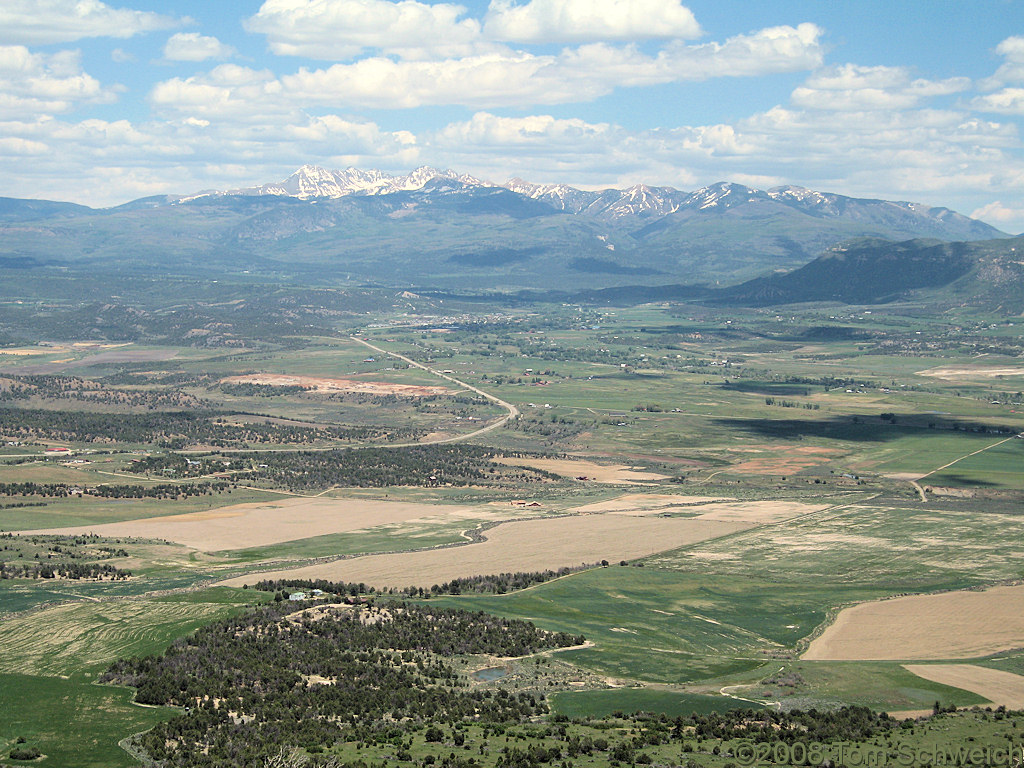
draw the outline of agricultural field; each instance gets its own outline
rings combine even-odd
[[[270,335],[256,321],[229,346],[178,341],[86,342],[52,338],[0,348],[0,562],[14,577],[0,579],[0,713],[0,750],[33,740],[54,764],[135,765],[118,741],[181,714],[175,707],[133,707],[130,689],[92,684],[118,659],[162,653],[178,638],[306,587],[286,583],[344,582],[366,600],[405,599],[531,621],[542,630],[585,636],[585,643],[525,658],[461,656],[452,662],[473,689],[544,697],[556,718],[597,718],[575,735],[635,734],[647,727],[630,713],[689,717],[749,708],[773,712],[858,706],[914,717],[941,707],[1020,706],[1018,678],[1024,679],[1019,543],[1024,531],[1024,369],[1020,334],[1006,328],[989,344],[987,318],[935,319],[917,307],[805,308],[784,313],[671,304],[630,307],[514,303],[493,307],[449,297],[441,303],[417,297],[337,316],[314,334]],[[1001,726],[978,712],[940,715],[899,735],[920,741],[926,733],[997,732]],[[729,740],[689,737],[692,757],[700,766],[726,766]],[[482,765],[495,762],[494,735],[473,724],[465,735]],[[334,753],[346,760],[392,761],[394,752],[340,743]],[[686,765],[682,743],[664,742],[646,753],[658,764]],[[74,702],[111,717],[79,719],[73,729],[52,728]],[[409,733],[410,760],[442,754],[418,733]],[[523,726],[522,743],[553,745],[562,737]],[[609,764],[604,753],[573,758],[576,765]],[[36,702],[14,717],[14,690]],[[262,580],[282,584],[269,592],[254,588]],[[493,667],[495,679],[472,677]]]
[[[1024,628],[1020,623],[1024,585],[993,587],[982,591],[951,592],[898,598],[877,602],[865,603],[843,610],[823,633],[812,641],[802,658],[818,660],[859,659],[937,659],[982,657],[1017,648]]]

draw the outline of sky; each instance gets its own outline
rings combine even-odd
[[[1,0],[0,5],[0,196],[64,200],[103,208],[153,194],[183,194],[279,181],[304,164],[404,173],[423,165],[448,168],[498,183],[514,178],[594,189],[645,183],[690,191],[723,180],[763,189],[788,184],[859,197],[905,200],[952,208],[1014,234],[1024,231],[1024,1],[1020,0],[619,0],[474,0],[460,4],[422,0],[112,0]]]

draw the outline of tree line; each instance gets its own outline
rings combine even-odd
[[[0,495],[15,496],[65,497],[75,495],[81,496],[85,495],[106,498],[145,498],[174,499],[208,495],[229,491],[229,483],[219,481],[206,483],[185,483],[179,484],[163,483],[150,486],[132,485],[101,485],[83,488],[63,483],[10,482],[0,483]]]
[[[0,409],[0,434],[17,439],[44,439],[70,442],[152,444],[171,449],[179,449],[193,445],[232,446],[242,444],[307,444],[322,440],[343,441],[376,439],[394,433],[396,437],[407,438],[413,434],[411,430],[387,430],[373,427],[284,424],[249,420],[250,415],[232,411],[163,411],[144,413],[116,413],[18,408]]]
[[[519,488],[524,484],[559,479],[550,473],[523,467],[510,467],[495,463],[491,459],[505,454],[498,450],[469,444],[412,446],[399,450],[371,447],[353,450],[299,451],[278,451],[263,453],[235,453],[230,460],[234,480],[264,483],[295,491],[341,486],[358,487],[383,487],[399,485],[431,487],[476,485]],[[128,469],[135,473],[161,471],[165,468],[187,469],[181,456],[154,456],[132,464]]]
[[[23,563],[7,562],[0,561],[0,580],[9,579],[50,579],[59,578],[71,580],[93,579],[98,580],[126,580],[132,576],[132,572],[106,564],[62,562],[37,562],[31,561]]]
[[[476,593],[481,594],[502,594],[519,590],[589,568],[594,566],[585,565],[576,567],[565,567],[541,571],[505,573],[457,578],[428,588],[419,587],[379,590],[364,583],[335,582],[326,580],[290,579],[264,580],[257,582],[253,587],[258,590],[272,592],[281,592],[295,590],[319,590],[327,594],[355,596],[379,593],[393,594],[409,597],[422,597]]]

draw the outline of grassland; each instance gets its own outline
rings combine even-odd
[[[437,598],[447,604],[526,618],[547,629],[564,631],[570,625],[594,643],[594,647],[560,653],[560,657],[612,678],[674,684],[689,683],[758,669],[777,653],[781,652],[825,618],[817,590],[811,585],[781,594],[775,584],[743,577],[714,579],[651,568],[613,566],[595,569],[509,595]]]
[[[128,768],[139,764],[117,744],[133,733],[145,730],[175,714],[175,710],[167,708],[144,708],[133,704],[134,690],[96,685],[81,676],[66,678],[8,673],[0,673],[0,749],[5,757],[20,737],[27,746],[39,748],[45,757],[45,764],[91,768]]]

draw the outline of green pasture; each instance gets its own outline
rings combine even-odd
[[[80,768],[128,768],[139,764],[118,746],[118,742],[132,734],[149,729],[157,723],[173,716],[177,711],[169,708],[144,707],[133,704],[134,691],[126,688],[96,685],[89,682],[90,673],[64,678],[0,672],[0,758],[6,762],[8,754],[19,738],[26,740],[21,746],[38,748],[46,759],[29,763],[12,760],[13,765],[39,764]]]
[[[972,661],[972,663],[982,666],[1006,671],[1019,675],[1024,675],[1024,652],[1018,651],[1011,651],[1001,653],[985,658]]]
[[[896,438],[878,445],[869,446],[850,457],[849,462],[852,467],[879,474],[912,473],[924,474],[999,442],[1004,437],[949,430],[935,430],[896,426],[879,428],[881,434],[891,435]]]
[[[769,699],[779,700],[790,706],[806,706],[809,701],[835,705],[852,702],[881,711],[923,710],[932,708],[935,701],[939,701],[945,706],[953,705],[963,707],[985,704],[986,699],[970,692],[926,680],[904,669],[898,662],[855,662],[795,661],[781,666],[789,675],[796,674],[801,681],[798,685],[788,689],[777,685],[754,685],[737,692],[742,695],[770,694]],[[777,673],[776,678],[785,678]]]
[[[595,647],[559,652],[559,658],[605,675],[643,681],[678,684],[754,670],[765,661],[765,654],[784,652],[824,620],[829,606],[882,595],[882,591],[834,585],[824,593],[818,585],[792,583],[783,586],[766,579],[675,572],[651,567],[611,566],[587,571],[512,594],[497,596],[468,596],[435,598],[444,604],[531,620],[543,628],[584,634]]]
[[[656,465],[668,475],[688,475],[685,486],[664,482],[654,492],[702,492],[754,499],[815,497],[842,506],[651,557],[634,565],[597,568],[511,594],[432,598],[433,602],[529,619],[546,628],[584,634],[595,645],[558,653],[556,657],[617,681],[642,681],[652,686],[553,693],[553,710],[574,717],[646,710],[674,715],[750,706],[743,698],[803,707],[858,703],[885,710],[929,709],[934,701],[970,707],[981,697],[916,677],[895,663],[793,661],[794,651],[839,606],[887,595],[969,587],[1024,577],[1016,545],[1024,534],[1016,497],[977,501],[934,497],[922,504],[909,484],[877,478],[881,474],[933,472],[920,484],[997,491],[1024,489],[1024,441],[969,430],[978,425],[1024,429],[1024,414],[990,402],[987,393],[1017,391],[1020,378],[947,380],[920,374],[932,368],[978,363],[974,353],[945,323],[881,308],[816,308],[790,313],[693,307],[576,308],[510,309],[517,322],[479,332],[455,326],[453,333],[378,327],[364,333],[377,345],[427,363],[521,407],[523,422],[487,434],[480,443],[555,453],[580,451],[599,461]],[[155,597],[152,592],[189,587],[206,578],[240,574],[258,563],[427,548],[457,542],[477,520],[441,524],[409,523],[203,556],[176,549],[131,550],[135,577],[127,582],[2,582],[0,590],[0,749],[22,735],[55,765],[131,765],[115,742],[168,714],[130,705],[130,691],[88,684],[114,658],[158,652],[179,636],[269,596],[249,590],[207,589]],[[453,386],[345,338],[318,338],[245,350],[139,349],[157,355],[148,369],[230,376],[251,371]],[[317,396],[238,397],[201,386],[184,390],[223,408],[311,422],[467,432],[481,425],[454,418],[459,409],[485,420],[501,414],[499,407],[399,399],[393,402]],[[96,524],[197,511],[238,503],[279,499],[278,495],[240,487],[227,493],[179,501],[30,498],[46,506],[0,509],[0,531]],[[363,489],[353,494],[404,500],[482,503],[529,496],[558,511],[619,494],[625,489],[567,482],[520,489]],[[75,469],[48,462],[0,465],[0,481],[152,484],[166,480],[118,475],[131,456],[118,454]],[[784,457],[799,448],[829,449],[814,465],[792,471],[799,488],[772,474],[743,474],[728,467],[757,458]],[[806,328],[839,325],[912,341],[919,329],[934,345],[891,354],[875,339],[822,340]],[[1024,674],[1024,655],[1003,654],[978,663]],[[107,375],[117,367],[86,359],[65,369],[76,375]],[[788,379],[825,376],[867,383],[832,389]],[[852,496],[839,487],[841,473],[860,474],[869,481]],[[1010,367],[1020,361],[992,353],[985,364]],[[418,740],[412,752],[417,759],[437,749]],[[812,405],[808,408],[767,404],[766,397]],[[724,766],[725,757],[701,756],[702,765]],[[2,361],[6,371],[41,361]],[[430,325],[434,318],[410,316],[399,321]],[[345,758],[370,757],[348,744]],[[655,761],[677,760],[664,749]],[[724,686],[739,699],[715,695]]]
[[[926,477],[921,482],[930,485],[975,488],[1024,488],[1024,439],[1014,438],[1002,443],[990,436],[990,448],[980,453],[966,456],[950,466]]]

